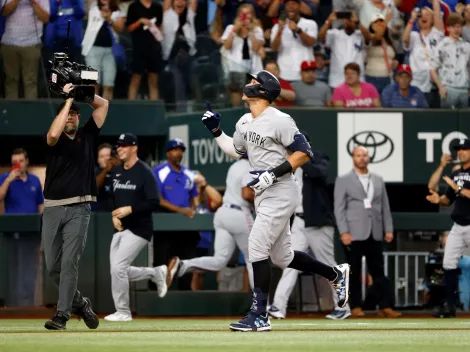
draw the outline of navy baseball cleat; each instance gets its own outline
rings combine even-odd
[[[246,317],[242,319],[237,323],[230,324],[230,329],[234,331],[240,331],[244,332],[255,331],[255,332],[270,331],[271,330],[271,326],[268,313],[261,314],[250,311]]]
[[[349,285],[350,265],[346,264],[341,264],[334,267],[334,269],[337,273],[337,277],[334,281],[330,282],[334,289],[338,297],[338,304],[339,308],[344,308],[348,302],[349,296]]]

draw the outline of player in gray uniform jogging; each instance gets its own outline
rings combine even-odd
[[[306,253],[292,250],[290,240],[290,218],[298,204],[298,186],[292,174],[296,168],[301,166],[313,157],[310,145],[299,131],[293,119],[269,105],[280,95],[280,83],[273,75],[266,71],[261,71],[256,75],[247,74],[251,82],[243,88],[243,100],[248,103],[251,112],[242,116],[236,125],[236,130],[232,138],[223,133],[220,124],[220,114],[211,110],[210,104],[202,119],[203,123],[213,134],[219,147],[228,155],[234,158],[240,158],[244,153],[248,153],[254,179],[249,184],[255,191],[255,200],[256,218],[249,236],[249,261],[252,265],[254,278],[253,303],[250,311],[244,319],[230,325],[231,330],[246,331],[267,331],[272,329],[267,312],[266,313],[271,271],[269,260],[282,269],[288,267],[303,271],[316,273],[328,279],[335,288],[338,296],[339,306],[343,307],[347,302],[349,293],[349,265],[345,264],[331,267],[317,261]],[[176,271],[170,267],[170,277]]]
[[[233,255],[236,245],[243,254],[247,263],[247,267],[251,287],[253,288],[253,279],[252,268],[248,261],[248,237],[254,222],[252,211],[252,204],[254,197],[253,190],[247,185],[252,179],[249,173],[250,169],[250,165],[248,161],[248,156],[245,154],[242,158],[231,165],[228,171],[226,179],[226,190],[223,199],[223,204],[216,212],[214,216],[215,241],[214,248],[214,256],[201,257],[188,260],[182,260],[180,265],[179,258],[173,258],[169,267],[178,268],[178,278],[196,269],[200,269],[210,271],[219,271],[226,266]]]

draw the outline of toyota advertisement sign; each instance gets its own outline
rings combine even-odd
[[[352,153],[355,146],[362,145],[368,149],[371,161],[369,169],[383,177],[386,182],[416,184],[426,185],[438,163],[442,153],[450,153],[456,163],[456,154],[452,147],[460,140],[470,135],[470,119],[467,112],[458,114],[450,111],[423,110],[395,111],[380,111],[366,110],[351,112],[328,109],[283,109],[284,112],[292,116],[300,130],[305,131],[309,134],[313,151],[318,150],[326,153],[330,158],[328,177],[329,182],[333,182],[337,176],[347,173],[353,168]],[[234,160],[224,155],[214,139],[201,122],[200,115],[187,114],[169,118],[169,138],[182,138],[187,146],[184,163],[194,170],[198,170],[208,177],[208,181],[214,185],[224,187],[226,172]],[[247,110],[241,109],[228,109],[222,112],[222,126],[226,134],[232,135],[236,123]]]
[[[386,182],[403,182],[403,113],[348,113],[338,113],[337,119],[338,167],[338,174],[341,175],[348,172],[352,169],[352,152],[355,146],[362,145],[368,149],[371,163],[369,169],[374,172],[382,176]]]

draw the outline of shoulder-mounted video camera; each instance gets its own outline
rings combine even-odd
[[[76,101],[83,102],[93,102],[95,93],[95,86],[98,82],[98,71],[88,66],[74,62],[68,61],[68,49],[67,46],[65,52],[54,53],[53,59],[49,61],[50,65],[48,75],[48,86],[51,91],[62,96],[67,97],[72,96]],[[68,94],[63,91],[63,87],[69,83],[74,84],[74,89]],[[70,20],[68,23],[67,38],[67,43],[68,41],[70,28]]]

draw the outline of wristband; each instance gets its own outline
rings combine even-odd
[[[409,25],[413,25],[414,23],[414,21],[410,20],[408,22]]]
[[[300,29],[299,27],[296,31],[297,34],[300,34],[302,31],[301,27]]]
[[[223,132],[221,128],[220,127],[218,128],[216,129],[218,130],[212,131],[211,132],[215,138],[219,137],[222,133]]]
[[[201,186],[201,191],[205,189],[208,185],[207,182],[205,185]]]
[[[285,162],[278,166],[273,169],[272,168],[272,173],[278,178],[288,173],[292,172],[292,165],[286,160]]]

